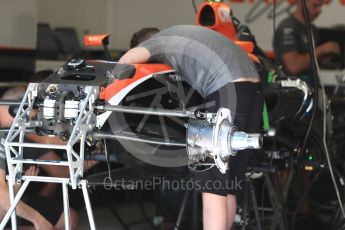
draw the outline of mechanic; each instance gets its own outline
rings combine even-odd
[[[299,0],[299,3],[294,13],[282,21],[278,27],[274,36],[273,43],[275,54],[277,64],[282,65],[283,69],[286,74],[300,77],[304,80],[311,81],[312,77],[311,61],[310,59],[308,41],[302,6]],[[318,61],[325,62],[330,61],[330,55],[340,55],[340,47],[338,43],[329,41],[322,44],[318,44],[318,39],[317,28],[312,23],[312,30],[315,41],[316,48],[315,50]],[[320,14],[324,3],[323,0],[306,0],[307,11],[308,11],[310,21],[314,21]]]
[[[27,202],[19,201],[16,208],[16,214],[20,217],[17,222],[20,227],[26,226],[25,229],[40,229],[44,230],[51,229],[64,229],[64,220],[63,205],[57,201],[40,196],[31,196],[33,195],[23,198]],[[2,220],[10,206],[9,199],[9,195],[8,186],[6,182],[6,170],[7,172],[6,155],[4,150],[4,146],[0,143],[0,221]],[[70,213],[71,229],[76,229],[78,221],[78,215],[74,209],[70,209]],[[28,176],[36,176],[38,172],[38,168],[34,166],[30,166],[25,173]],[[7,137],[2,133],[0,133],[0,140],[1,140]],[[15,189],[17,192],[20,188],[16,185]],[[9,227],[10,220],[7,225]]]
[[[231,110],[235,126],[241,131],[252,133],[258,131],[261,115],[263,98],[259,90],[259,77],[252,62],[244,50],[223,35],[204,27],[188,25],[180,25],[163,30],[141,44],[137,47],[130,50],[120,59],[119,63],[128,64],[149,63],[164,63],[173,67],[205,100],[206,104],[215,104],[206,109],[211,112],[216,112],[220,107],[225,107]],[[228,186],[235,181],[243,183],[249,151],[245,150],[239,152],[236,157],[231,157],[229,161],[229,169],[225,174],[221,174],[218,169],[214,167],[206,171],[195,174],[195,179],[202,185],[196,189],[202,193],[203,209],[203,226],[205,230],[212,229],[230,229],[236,212],[237,204],[236,198],[241,190],[241,186]],[[213,182],[219,182],[223,186],[208,186]]]

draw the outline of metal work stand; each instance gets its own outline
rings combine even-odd
[[[248,211],[249,195],[250,197],[252,202],[252,206],[254,213],[256,224],[256,229],[260,230],[262,229],[257,202],[255,190],[252,180],[250,177],[251,176],[246,176],[246,183],[244,192],[244,196],[242,218],[242,227],[241,229],[245,230],[247,226],[247,217]]]
[[[286,194],[289,189],[291,183],[290,179],[284,188],[283,194],[279,195],[276,191],[276,189],[273,184],[269,174],[269,172],[263,172],[263,176],[265,181],[264,183],[267,189],[269,200],[271,204],[271,208],[258,207],[255,189],[253,182],[253,180],[250,176],[246,176],[246,186],[245,188],[241,219],[241,225],[242,225],[241,229],[246,230],[248,225],[249,198],[251,202],[251,207],[250,207],[253,211],[255,219],[255,229],[261,230],[266,226],[263,226],[260,218],[259,211],[269,211],[273,213],[270,216],[271,221],[268,229],[275,230],[275,229],[286,230],[287,226],[286,220],[283,214],[283,201],[285,200]]]
[[[193,207],[192,208],[193,212],[192,217],[192,228],[193,230],[197,230],[198,228],[198,221],[197,223],[198,215],[198,203],[197,192],[193,190],[186,190],[181,204],[177,220],[176,221],[174,228],[174,230],[180,230],[181,228],[182,223],[184,214],[185,214],[185,210],[188,200],[188,199],[192,199],[192,203]]]
[[[64,214],[65,220],[65,229],[68,230],[71,228],[70,223],[70,214],[68,194],[68,184],[74,189],[81,188],[82,190],[91,229],[96,229],[90,201],[87,189],[87,180],[82,180],[84,165],[84,146],[87,132],[91,132],[94,127],[94,103],[98,93],[97,87],[89,86],[85,86],[85,98],[79,102],[79,113],[76,119],[67,144],[47,144],[29,143],[24,141],[24,137],[27,128],[41,127],[42,121],[34,121],[30,119],[30,114],[33,110],[33,104],[36,97],[38,84],[31,83],[26,92],[4,144],[9,172],[8,180],[10,200],[11,205],[0,225],[0,229],[3,229],[11,216],[12,229],[17,229],[15,208],[25,191],[29,183],[33,181],[36,182],[61,183],[63,191]],[[48,165],[62,166],[69,168],[70,178],[65,178],[34,176],[22,176],[22,172],[23,164]],[[62,149],[67,151],[68,161],[52,161],[28,159],[23,159],[23,152],[24,148]],[[14,194],[14,186],[17,181],[24,181],[17,194]],[[74,151],[73,145],[80,142],[80,148],[79,152]],[[28,105],[25,109],[24,105]]]
[[[265,179],[267,186],[268,193],[269,197],[273,210],[272,220],[270,228],[272,230],[278,229],[285,230],[287,229],[287,224],[283,214],[283,202],[286,200],[285,195],[290,187],[290,181],[286,184],[283,193],[284,194],[278,195],[274,186],[271,179],[267,173],[265,175]]]
[[[186,205],[188,200],[188,198],[191,192],[190,190],[187,190],[184,195],[181,205],[178,216],[177,220],[175,224],[174,230],[179,230],[181,226],[182,220],[185,210]]]

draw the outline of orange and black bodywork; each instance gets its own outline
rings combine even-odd
[[[144,81],[149,79],[152,75],[156,75],[165,73],[169,73],[174,72],[170,66],[162,64],[135,64],[133,65],[121,65],[127,68],[132,68],[134,72],[131,73],[131,75],[124,78],[117,78],[100,93],[100,99],[108,101],[110,100],[122,91],[129,87],[132,89],[137,86]],[[119,69],[119,67],[117,68],[114,69]]]

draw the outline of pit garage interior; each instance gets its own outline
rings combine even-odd
[[[175,229],[251,229],[290,230],[345,229],[345,0],[117,0],[61,0],[57,1],[35,0],[0,0],[0,167],[0,229]],[[202,94],[171,63],[153,62],[126,63],[121,60],[137,39],[139,45],[158,32],[179,25],[193,25],[188,33],[193,34],[195,27],[210,30],[240,49],[258,74],[259,88],[263,101],[257,121],[261,124],[257,132],[246,132],[235,127],[232,109],[219,107],[212,111],[208,110]],[[248,160],[242,165],[245,169],[243,179],[232,181],[231,187],[240,187],[236,194],[224,196],[224,200],[235,196],[235,213],[228,212],[224,218],[216,215],[223,205],[206,211],[204,192],[200,191],[197,174],[212,170],[221,175],[228,175],[234,166],[232,159],[248,151]],[[300,25],[281,28],[286,18],[294,18]],[[225,188],[216,180],[210,180],[213,191]],[[309,66],[301,71],[293,71],[289,67],[293,64],[300,67],[303,63]],[[210,69],[224,65],[214,60],[206,64]],[[211,56],[211,52],[195,55],[195,59]],[[206,40],[221,49],[223,43]],[[300,36],[301,40],[292,41],[293,36]],[[299,35],[290,34],[297,27]],[[148,34],[139,33],[144,27]],[[195,76],[195,83],[201,79]]]

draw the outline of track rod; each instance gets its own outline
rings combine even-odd
[[[123,133],[114,133],[94,132],[93,134],[93,138],[98,139],[110,139],[123,140],[139,142],[144,143],[159,145],[173,146],[186,147],[186,143],[185,142],[176,140],[177,141],[165,141],[164,139],[148,137],[149,136],[139,134],[127,133],[121,132]]]
[[[140,107],[125,106],[117,105],[116,106],[110,105],[98,105],[100,106],[96,106],[96,109],[108,111],[119,112],[129,113],[138,114],[157,115],[164,116],[171,116],[180,117],[195,118],[196,116],[195,111],[187,110],[180,110],[182,111],[175,110],[155,109],[146,108]]]

